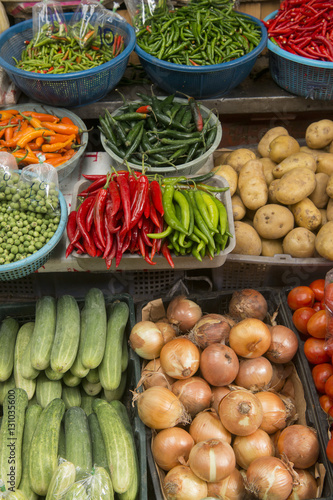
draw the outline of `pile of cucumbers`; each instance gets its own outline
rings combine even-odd
[[[64,295],[59,297],[43,296],[36,303],[34,320],[21,324],[13,317],[4,318],[0,326],[0,400],[2,411],[0,434],[0,491],[8,491],[10,500],[61,499],[112,499],[116,492],[121,499],[131,500],[137,498],[139,487],[139,467],[132,428],[125,405],[120,400],[125,392],[128,360],[128,346],[125,332],[129,317],[129,306],[125,301],[117,300],[107,305],[102,291],[93,287],[87,292],[82,308],[72,295]]]

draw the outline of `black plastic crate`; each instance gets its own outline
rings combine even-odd
[[[318,410],[319,403],[316,404],[313,397],[313,390],[311,380],[311,373],[304,361],[304,352],[302,356],[302,348],[301,343],[297,353],[293,358],[293,362],[304,389],[304,396],[306,403],[305,419],[308,425],[316,429],[320,445],[320,453],[318,462],[323,465],[326,471],[321,498],[327,500],[333,500],[333,484],[332,467],[326,456],[326,443],[323,430],[325,430],[321,416]],[[223,291],[207,293],[203,296],[191,295],[187,297],[201,306],[203,313],[213,313],[224,314],[228,312],[228,306],[234,290]],[[284,304],[284,295],[280,293],[280,289],[272,288],[256,288],[262,293],[266,300],[268,305],[268,314],[271,315],[277,311],[276,323],[290,327],[290,323],[286,308]],[[151,451],[151,441],[152,433],[151,429],[146,428],[147,442],[147,454],[149,471],[156,498],[159,499],[163,498],[158,472]],[[148,300],[137,305],[136,315],[139,322],[142,317],[142,310],[150,300]],[[163,303],[166,309],[171,299],[169,297],[162,297]],[[156,299],[156,297],[149,299],[151,300]]]
[[[138,500],[148,500],[147,483],[147,464],[146,441],[145,427],[138,415],[137,410],[132,404],[132,394],[130,391],[135,389],[140,378],[141,374],[140,360],[136,353],[131,349],[129,349],[129,355],[127,385],[122,401],[125,405],[132,425],[140,467],[140,487]],[[17,319],[21,325],[26,322],[34,320],[36,303],[35,301],[20,303],[10,303],[0,304],[0,322],[6,317],[13,317]],[[134,304],[132,297],[127,293],[110,295],[104,294],[106,306],[117,300],[125,302],[129,308],[129,318],[126,329],[126,334],[128,339],[131,330],[136,322]],[[76,298],[77,302],[81,310],[84,304],[84,298]],[[65,293],[71,293],[67,289]]]

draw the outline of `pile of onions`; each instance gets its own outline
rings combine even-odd
[[[166,343],[171,340],[177,336],[177,330],[175,326],[171,324],[166,320],[161,320],[156,322],[155,324],[157,328],[161,331],[163,337],[164,343]]]
[[[211,389],[212,392],[211,407],[213,409],[218,413],[218,407],[221,400],[226,394],[230,392],[230,390],[228,387],[224,386],[218,387],[220,386],[212,386]]]
[[[191,449],[188,462],[191,469],[198,477],[207,482],[214,482],[223,480],[231,474],[235,468],[236,464],[235,456],[232,446],[223,440],[217,439],[210,439],[210,440],[198,442]]]
[[[260,457],[251,462],[246,473],[247,484],[249,491],[254,493],[256,497],[260,499],[279,500],[287,500],[293,488],[293,479],[292,475],[284,464],[279,458],[273,457]]]
[[[237,464],[243,469],[247,469],[253,460],[260,457],[267,456],[274,456],[275,450],[273,443],[269,435],[264,431],[258,428],[255,432],[247,436],[236,436],[233,443],[233,448],[235,455]]]
[[[261,356],[251,359],[241,359],[239,366],[239,370],[235,380],[235,384],[249,390],[253,391],[253,392],[262,390],[268,387],[271,381],[273,374],[273,368],[271,363],[266,357]]]
[[[141,376],[142,383],[145,389],[154,386],[160,386],[170,388],[175,381],[175,379],[167,375],[161,366],[160,358],[156,358],[151,360],[146,364],[141,373],[142,377]]]
[[[296,334],[289,328],[282,325],[277,325],[270,327],[271,339],[271,343],[265,355],[271,362],[278,363],[286,363],[292,360],[296,353],[298,348],[298,340]]]
[[[213,482],[207,483],[208,487],[208,496],[215,498],[219,498],[229,500],[242,500],[245,496],[245,487],[243,478],[239,470],[235,468],[233,472],[227,477],[221,481],[217,482]]]
[[[237,355],[246,358],[255,358],[264,355],[270,346],[271,342],[271,334],[267,325],[261,320],[253,318],[248,318],[241,321],[231,328],[229,336],[229,346],[235,351]]]
[[[197,345],[203,349],[214,343],[227,343],[231,326],[229,321],[223,316],[219,314],[212,313],[203,315],[195,325],[191,331],[190,337],[193,342]]]
[[[200,368],[202,375],[208,383],[214,386],[224,386],[232,383],[236,378],[239,368],[239,360],[234,350],[228,346],[221,344],[212,344],[202,351],[200,362]]]
[[[192,421],[189,428],[189,432],[193,439],[195,443],[202,441],[206,441],[210,439],[217,438],[225,441],[230,445],[232,438],[231,433],[224,427],[219,417],[215,411],[208,408],[208,409],[198,413]]]
[[[177,326],[180,332],[185,333],[192,329],[202,316],[202,310],[198,304],[182,295],[180,295],[172,299],[167,308],[167,318],[170,323]]]
[[[294,467],[301,469],[307,469],[316,463],[319,457],[320,447],[316,431],[312,428],[305,425],[297,424],[286,427],[281,432],[277,441],[277,449],[280,456],[286,456],[294,465]]]
[[[168,499],[187,500],[201,500],[207,496],[207,483],[194,474],[190,467],[184,465],[180,465],[171,469],[166,475],[164,479],[164,490],[165,494]]]
[[[160,468],[166,471],[170,470],[178,465],[184,465],[187,463],[190,451],[194,444],[194,439],[187,431],[179,427],[171,427],[173,428],[164,429],[157,433],[153,440],[151,448],[155,461]]]
[[[231,391],[220,402],[218,410],[221,421],[225,428],[234,435],[244,436],[248,435],[256,431],[261,425],[263,417],[263,411],[261,403],[257,396],[249,391],[240,389]]]
[[[175,381],[171,387],[172,392],[177,396],[184,406],[185,410],[193,417],[198,413],[209,407],[211,402],[212,394],[210,386],[202,377],[193,376],[188,378]]]
[[[178,337],[171,340],[163,346],[160,352],[160,360],[163,370],[171,377],[178,379],[184,379],[193,376],[199,368],[200,362],[200,352],[197,346],[192,341],[185,337]]]
[[[138,354],[141,358],[150,360],[158,357],[162,348],[164,344],[164,339],[162,334],[160,330],[154,322],[148,321],[140,321],[134,325],[130,333],[129,340],[130,347]]]
[[[283,401],[280,396],[276,393],[269,391],[261,391],[256,394],[260,401],[263,411],[263,418],[260,427],[269,434],[273,434],[277,431],[285,428],[287,424],[287,416],[288,418],[286,407]]]
[[[254,318],[259,319],[263,321],[267,314],[267,302],[264,296],[259,292],[253,289],[244,289],[239,291],[235,291],[232,295],[232,297],[229,303],[229,313],[231,317],[238,321],[248,318]]]
[[[310,471],[301,469],[294,469],[297,474],[297,484],[293,488],[291,495],[288,498],[288,500],[305,500],[310,499],[317,498],[317,490],[318,488],[316,480]]]

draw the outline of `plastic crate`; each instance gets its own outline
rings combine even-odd
[[[333,483],[332,466],[327,459],[325,449],[326,440],[324,435],[325,431],[322,420],[312,394],[312,387],[310,381],[311,373],[304,364],[304,360],[301,353],[301,349],[299,349],[293,360],[298,375],[302,383],[304,391],[304,396],[306,403],[306,410],[305,415],[306,423],[317,430],[320,447],[320,453],[318,462],[324,466],[326,471],[321,499],[332,499]],[[204,297],[196,295],[190,295],[187,297],[200,305],[204,313],[212,313],[225,314],[228,310],[228,305],[232,296],[232,291],[207,293]],[[268,306],[268,312],[271,316],[275,311],[279,311],[276,319],[277,323],[282,325],[289,326],[289,319],[283,306],[284,298],[280,291],[272,288],[257,288],[267,300]],[[147,442],[148,466],[156,498],[163,498],[159,475],[152,454],[150,445],[152,434],[151,430],[146,428]],[[142,309],[150,301],[148,300],[137,305],[136,316],[139,322],[142,317]],[[162,297],[161,297],[166,308],[170,300]]]
[[[126,69],[130,55],[134,48],[136,39],[134,30],[130,24],[115,20],[112,24],[108,23],[106,26],[124,37],[125,48],[123,52],[110,61],[94,68],[77,72],[62,74],[38,74],[22,70],[15,67],[13,57],[20,60],[22,51],[25,47],[24,41],[32,39],[32,19],[17,24],[4,31],[0,36],[0,63],[15,84],[29,97],[36,101],[55,106],[70,107],[80,106],[98,101],[114,88],[121,79]],[[73,13],[68,13],[63,15],[68,23]]]
[[[267,44],[269,51],[270,72],[273,79],[279,86],[291,93],[307,98],[323,100],[329,100],[333,99],[333,62],[329,62],[311,59],[290,53],[276,45],[268,39]],[[267,16],[264,20],[267,21],[276,17],[277,10]]]
[[[267,41],[267,30],[263,24],[259,19],[247,14],[243,14],[256,24],[261,28],[261,40],[258,46],[249,53],[232,61],[214,65],[200,66],[189,66],[172,63],[153,57],[136,45],[135,50],[143,67],[152,81],[162,89],[171,94],[178,91],[196,98],[205,98],[220,97],[228,93],[242,82],[250,73],[259,55],[265,48]]]
[[[122,401],[126,406],[133,429],[136,446],[140,468],[140,478],[141,480],[138,500],[148,500],[147,481],[147,468],[146,445],[145,427],[139,418],[136,407],[132,407],[132,396],[130,390],[134,390],[141,376],[141,370],[139,358],[133,350],[129,348],[129,354],[127,388]],[[16,318],[20,324],[34,320],[36,303],[33,301],[28,302],[0,304],[0,322],[6,317],[10,316]],[[117,300],[124,302],[129,306],[129,318],[126,329],[126,335],[129,337],[130,332],[136,322],[134,304],[130,295],[126,294],[105,295],[104,293],[106,306]],[[84,299],[81,293],[76,299],[80,308],[84,306]],[[70,287],[66,291],[63,289],[62,294],[67,293],[71,294]]]

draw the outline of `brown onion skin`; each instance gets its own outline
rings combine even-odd
[[[200,478],[208,482],[214,482],[219,481],[229,476],[234,471],[236,464],[235,455],[231,446],[223,440],[217,439],[211,439],[209,440],[200,442],[194,445],[190,452],[188,463],[193,472]],[[210,459],[212,454],[214,454],[216,458],[215,460]]]
[[[263,321],[267,314],[267,302],[263,295],[256,290],[252,289],[244,289],[239,291],[235,291],[232,295],[229,305],[229,315],[237,321],[247,318],[254,318],[259,319]]]
[[[271,380],[273,375],[273,369],[271,364],[269,360],[262,356],[256,358],[250,359],[240,359],[239,370],[237,376],[235,380],[235,384],[255,392],[263,389],[269,386]]]
[[[193,500],[201,500],[207,496],[207,483],[196,476],[188,466],[183,465],[179,465],[170,470],[165,477],[163,483],[164,492],[167,500],[173,500],[177,499],[186,500],[190,498]],[[188,493],[184,496],[184,490]]]
[[[299,484],[294,486],[292,492],[287,500],[307,500],[317,498],[317,491],[318,487],[317,482],[315,478],[309,470],[303,469],[295,469],[295,471],[298,475]]]
[[[276,325],[271,327],[270,326],[271,338],[271,342],[270,346],[266,352],[265,355],[270,361],[279,364],[283,364],[288,362],[292,360],[296,353],[298,349],[298,340],[296,334],[289,328],[285,326],[281,325]]]
[[[164,343],[165,343],[174,338],[177,336],[177,331],[176,327],[167,321],[159,321],[155,323],[155,324],[161,332],[163,337]]]
[[[178,337],[167,342],[162,348],[160,352],[160,360],[163,370],[170,376],[176,379],[184,379],[193,376],[199,368],[200,364],[200,350],[188,337],[184,336],[182,337]]]
[[[161,366],[160,362],[160,358],[156,358],[148,362],[143,369],[141,374],[143,382],[142,382],[145,389],[154,386],[160,386],[165,387],[170,389],[171,386],[176,380],[166,374]]]
[[[215,386],[211,386],[212,393],[211,408],[215,410],[217,414],[218,412],[218,407],[221,400],[226,394],[230,392],[229,388],[225,386],[219,386],[221,387]]]
[[[175,381],[171,387],[172,391],[184,405],[186,411],[193,417],[198,413],[209,407],[211,402],[212,394],[210,386],[203,378],[196,376],[192,376],[192,377]]]
[[[210,384],[214,386],[224,386],[232,383],[237,375],[239,368],[239,361],[237,355],[230,347],[223,344],[212,344],[202,351],[200,359],[200,368],[203,378]]]
[[[171,324],[176,325],[181,333],[185,333],[192,329],[196,323],[202,316],[202,311],[199,305],[182,294],[173,298],[169,304],[167,308],[167,318]]]
[[[318,460],[320,449],[319,443],[316,431],[314,429],[304,425],[299,424],[295,424],[289,426],[282,430],[277,441],[277,450],[280,456],[285,455],[293,463],[295,468],[305,469],[315,464]]]
[[[235,351],[237,355],[246,358],[255,358],[264,355],[271,343],[271,335],[268,326],[262,321],[256,318],[247,318],[238,322],[235,326],[231,328],[229,336],[229,346]]]
[[[191,435],[185,430],[179,427],[174,427],[172,428],[164,429],[157,433],[153,440],[151,447],[152,453],[156,463],[163,470],[168,471],[178,465],[187,463],[190,451],[194,445],[194,441]]]
[[[259,391],[256,395],[260,400],[263,410],[263,419],[260,428],[269,434],[273,434],[277,431],[285,428],[287,424],[287,416],[288,418],[286,407],[283,401],[278,394],[268,391]]]
[[[217,314],[212,313],[203,315],[200,319],[194,326],[191,332],[191,337],[196,344],[203,349],[214,343],[227,343],[229,335],[230,329],[230,324],[223,315]]]
[[[225,441],[230,445],[232,438],[231,433],[225,429],[217,413],[213,410],[204,410],[196,415],[192,421],[189,428],[189,432],[194,439],[195,443],[215,438],[221,439]]]
[[[258,399],[256,395],[247,390],[237,389],[239,390],[233,390],[220,401],[218,412],[220,419],[225,428],[233,434],[241,436],[246,436],[256,431],[260,427],[263,417],[263,412],[260,400]]]
[[[226,499],[227,500],[243,500],[245,497],[245,486],[243,478],[239,470],[236,467],[233,472],[226,478],[221,481],[217,482],[213,482],[207,483],[208,489],[207,493],[209,497]]]
[[[259,428],[253,433],[248,436],[235,436],[235,438],[232,445],[235,453],[237,463],[239,467],[243,469],[247,469],[252,461],[256,458],[264,456],[274,456],[275,448],[271,439],[269,435],[264,431]],[[251,452],[251,457],[249,454],[249,449]]]
[[[252,462],[248,468],[246,474],[247,483],[250,491],[255,491],[256,493],[255,497],[259,499],[280,500],[286,500],[292,491],[293,483],[293,477],[284,464],[279,458],[273,457],[259,457]],[[270,472],[276,475],[274,480],[269,474]],[[278,476],[279,482],[276,478]]]

